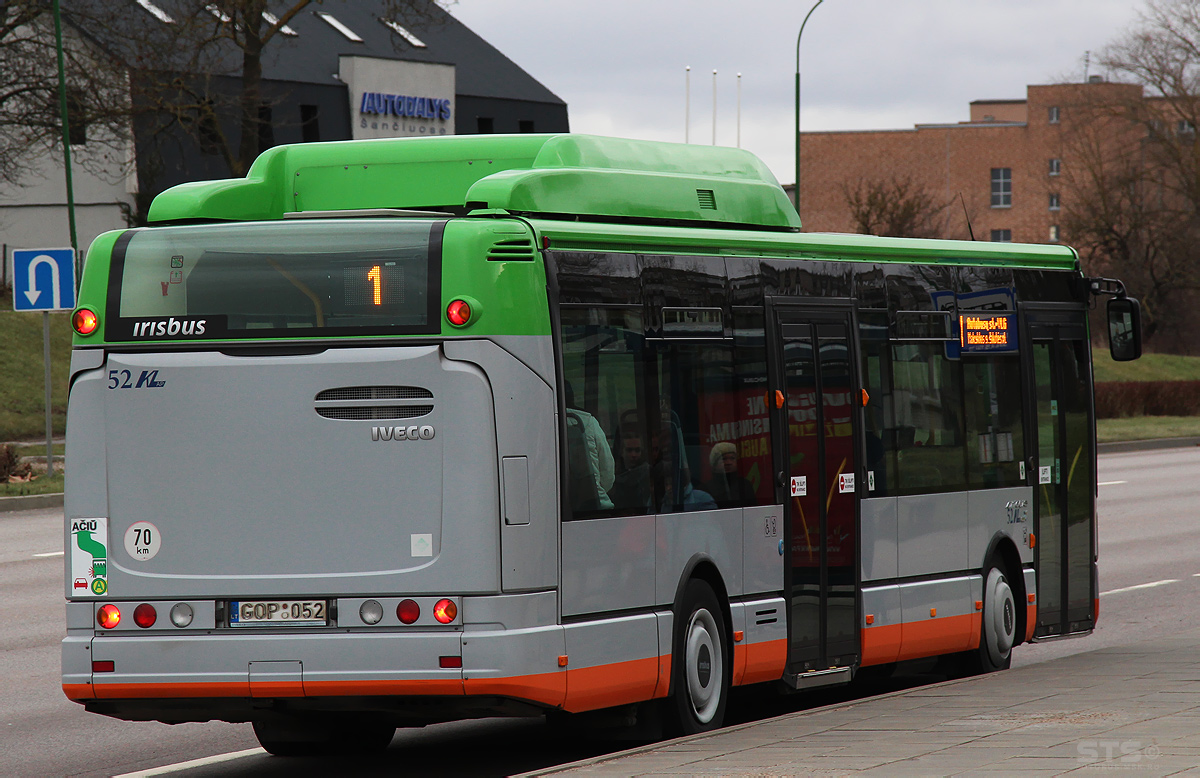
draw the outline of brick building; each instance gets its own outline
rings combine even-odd
[[[1093,81],[1084,84],[1028,85],[1025,100],[974,100],[970,105],[970,120],[954,124],[920,124],[909,130],[802,132],[800,212],[805,231],[858,232],[846,194],[863,183],[906,179],[924,189],[941,209],[934,225],[938,237],[968,239],[967,214],[976,239],[1039,243],[1058,242],[1062,237],[1061,216],[1067,194],[1065,173],[1071,163],[1071,144],[1088,112],[1071,109],[1080,105],[1121,104],[1143,100],[1141,86]]]

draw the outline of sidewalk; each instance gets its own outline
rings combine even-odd
[[[848,775],[893,776],[958,775],[1079,775],[1134,771],[1139,776],[1200,774],[1200,628],[1140,645],[1108,648],[980,677],[945,682],[855,702],[820,708],[592,759],[527,775],[743,775],[766,776]]]

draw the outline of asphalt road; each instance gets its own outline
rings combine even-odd
[[[62,564],[62,511],[42,510],[0,516],[0,774],[110,776],[257,748],[249,725],[128,723],[89,714],[63,697],[59,685],[59,641],[63,633]],[[1105,455],[1100,459],[1100,619],[1096,632],[1089,637],[1021,647],[1014,654],[1014,667],[1183,630],[1197,622],[1200,587],[1200,448]],[[625,748],[629,741],[554,733],[539,719],[462,722],[400,731],[385,755],[369,760],[311,760],[301,764],[256,753],[181,771],[185,776],[283,776],[303,772],[369,775],[405,773],[498,776],[536,769]],[[895,679],[870,686],[777,698],[760,694],[744,695],[729,708],[732,721],[744,721],[935,680],[934,669],[917,665]]]

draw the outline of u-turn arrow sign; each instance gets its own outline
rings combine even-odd
[[[70,310],[75,307],[75,283],[74,279],[75,257],[74,250],[70,248],[13,250],[14,310],[19,311],[41,311]]]

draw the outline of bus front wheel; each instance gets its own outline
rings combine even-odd
[[[980,672],[990,672],[1008,668],[1011,663],[1011,654],[1016,638],[1017,611],[1012,589],[1005,574],[993,565],[988,571],[984,584],[982,622],[980,644],[972,668]]]
[[[731,684],[732,655],[729,646],[723,611],[710,586],[702,581],[693,579],[686,585],[676,618],[672,664],[672,694],[669,703],[671,729],[677,734],[688,735],[719,728],[722,724]]]

